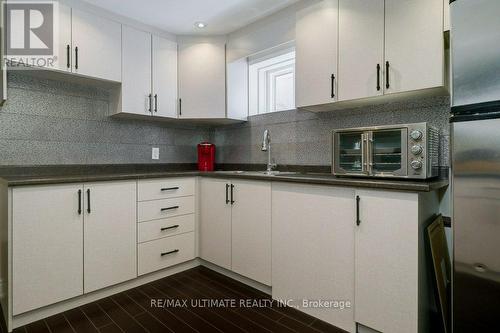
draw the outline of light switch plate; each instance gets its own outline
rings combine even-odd
[[[156,147],[152,148],[152,159],[155,160],[159,160],[159,154],[160,156],[159,148],[154,148]]]

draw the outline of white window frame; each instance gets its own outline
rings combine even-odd
[[[288,51],[272,55],[268,55],[263,59],[249,59],[249,116],[272,112],[289,110],[290,109],[295,109],[295,105],[285,109],[278,109],[276,106],[276,78],[293,73],[295,76],[295,51],[287,50]],[[292,92],[293,96],[292,100],[295,100],[295,83]]]

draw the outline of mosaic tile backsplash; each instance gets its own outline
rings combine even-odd
[[[8,78],[8,100],[0,110],[0,165],[45,165],[68,164],[114,164],[157,163],[194,163],[196,159],[196,144],[210,138],[209,128],[183,126],[176,124],[163,124],[145,121],[115,119],[109,117],[109,96],[107,91],[83,85],[35,78],[27,74],[10,72]],[[160,147],[160,160],[151,160],[152,147]]]
[[[196,144],[202,141],[213,141],[217,146],[217,164],[266,164],[267,154],[261,151],[262,136],[265,129],[270,129],[272,140],[272,153],[276,163],[283,165],[299,165],[326,166],[331,164],[331,129],[418,122],[427,121],[440,129],[440,166],[449,166],[449,124],[450,100],[447,96],[416,99],[373,106],[319,113],[315,113],[299,110],[288,111],[250,117],[248,122],[211,128],[200,126],[192,126],[175,123],[157,123],[150,121],[126,120],[109,117],[109,96],[106,91],[84,85],[36,78],[26,74],[10,72],[8,78],[8,101],[0,110],[0,165],[115,164],[174,163],[196,163]],[[160,160],[151,160],[151,147],[160,147]]]
[[[250,117],[248,122],[240,124],[218,127],[213,130],[213,136],[217,149],[217,162],[227,164],[254,163],[265,164],[267,160],[267,153],[261,151],[262,136],[265,129],[270,129],[272,141],[272,154],[276,163],[284,165],[331,165],[331,131],[335,129],[368,126],[386,125],[421,122],[427,122],[437,127],[440,131],[440,166],[445,167],[449,166],[449,126],[450,98],[446,96],[439,96],[396,102],[373,106],[319,113],[315,113],[298,110],[280,112]]]

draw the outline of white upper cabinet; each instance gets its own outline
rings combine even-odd
[[[83,213],[82,209],[83,189],[81,185],[57,185],[14,188],[12,198],[12,278],[13,316],[78,296],[83,294]]]
[[[84,218],[84,292],[87,293],[126,281],[137,277],[137,270],[136,247],[137,243],[136,222],[136,182],[132,181],[125,182],[105,182],[85,185]]]
[[[153,87],[152,91],[153,95],[153,115],[161,117],[177,118],[178,93],[177,72],[177,44],[173,42],[157,36],[153,35],[152,40],[152,50],[153,68],[152,77]]]
[[[179,66],[179,118],[184,119],[221,119],[226,118],[226,77],[225,42],[221,41],[188,41],[179,44],[179,52],[178,56]]]
[[[57,60],[55,64],[55,69],[64,71],[71,72],[72,68],[72,44],[71,27],[72,23],[71,18],[71,8],[60,3],[58,4],[59,10],[59,49],[57,55]]]
[[[296,32],[296,106],[316,110],[330,110],[335,102],[351,101],[397,93],[410,92],[436,88],[433,92],[445,92],[445,63],[443,30],[444,26],[444,6],[441,0],[319,0],[304,3],[297,11]]]
[[[444,44],[443,25],[444,15],[443,2],[436,0],[385,0],[385,54],[386,66],[388,63],[389,82],[385,82],[386,88],[385,93],[396,93],[444,86]]]
[[[123,50],[122,57],[123,64],[122,79],[122,112],[127,113],[145,115],[152,115],[151,104],[152,78],[152,63],[151,34],[127,26],[123,26],[122,35],[122,46]]]
[[[73,51],[73,72],[87,76],[108,80],[121,82],[121,24],[95,15],[74,9],[72,11],[72,29]]]
[[[383,95],[384,37],[384,0],[339,0],[339,69],[338,73],[339,91],[339,101],[358,99]]]
[[[324,0],[322,1],[314,1],[297,11],[296,22],[296,106],[299,107],[331,103],[337,100],[336,96],[338,75],[337,70],[338,44],[338,0]]]

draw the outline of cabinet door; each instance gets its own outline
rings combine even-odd
[[[360,225],[356,227],[355,240],[356,251],[355,264],[355,321],[383,333],[394,333],[401,332],[416,333],[418,328],[418,239],[419,235],[418,224],[418,194],[410,193],[375,191],[357,191],[355,195],[359,196]]]
[[[53,186],[21,187],[13,189],[12,206],[13,232],[12,247],[13,315],[17,315],[25,312],[78,296],[83,294],[83,213],[79,213],[79,192],[84,191],[80,185],[55,185]]]
[[[385,59],[389,64],[389,88],[384,89],[386,93],[396,93],[429,88],[440,87],[444,86],[444,69],[443,2],[436,0],[385,0]]]
[[[296,107],[302,107],[330,103],[336,101],[336,86],[335,81],[332,92],[332,74],[337,81],[339,74],[337,70],[338,44],[338,0],[324,0],[312,2],[297,12],[296,23]]]
[[[92,77],[121,82],[121,24],[116,22],[81,11],[73,9],[72,14],[73,61],[74,72],[80,74]]]
[[[122,112],[126,113],[146,115],[151,115],[152,111],[152,101],[149,96],[152,92],[151,81],[152,70],[151,39],[151,34],[131,28],[127,26],[123,26],[122,37],[122,45],[123,49],[122,58],[123,63],[122,76]]]
[[[132,279],[137,277],[137,270],[136,249],[137,245],[136,232],[136,182],[104,182],[102,183],[89,184],[85,186],[84,257],[84,291],[87,293]]]
[[[153,35],[153,84],[154,106],[154,115],[162,117],[177,118],[177,104],[178,100],[177,87],[177,43]]]
[[[345,101],[382,95],[384,80],[383,72],[384,68],[384,0],[340,0],[339,7],[339,100]]]
[[[202,42],[198,43],[179,44],[179,96],[180,100],[179,113],[179,118],[187,119],[222,118],[226,118],[226,101],[225,92],[226,88],[225,81],[225,43],[221,42]]]
[[[219,266],[229,269],[231,269],[231,207],[228,196],[229,192],[226,188],[230,185],[229,181],[218,179],[206,179],[200,179],[200,257]]]
[[[59,34],[58,39],[59,47],[57,54],[57,59],[54,65],[55,69],[70,72],[72,71],[72,48],[71,25],[71,8],[58,2],[59,14]]]
[[[349,332],[355,332],[355,325],[353,317],[354,287],[354,242],[355,210],[354,189],[304,185],[273,183],[272,188],[272,295],[274,299],[293,299],[300,310],[330,323]],[[336,308],[302,307],[302,300],[332,300],[350,302],[344,309]]]
[[[233,181],[234,190],[234,203],[232,207],[232,270],[237,273],[267,285],[271,285],[271,184],[267,182],[245,181]]]

